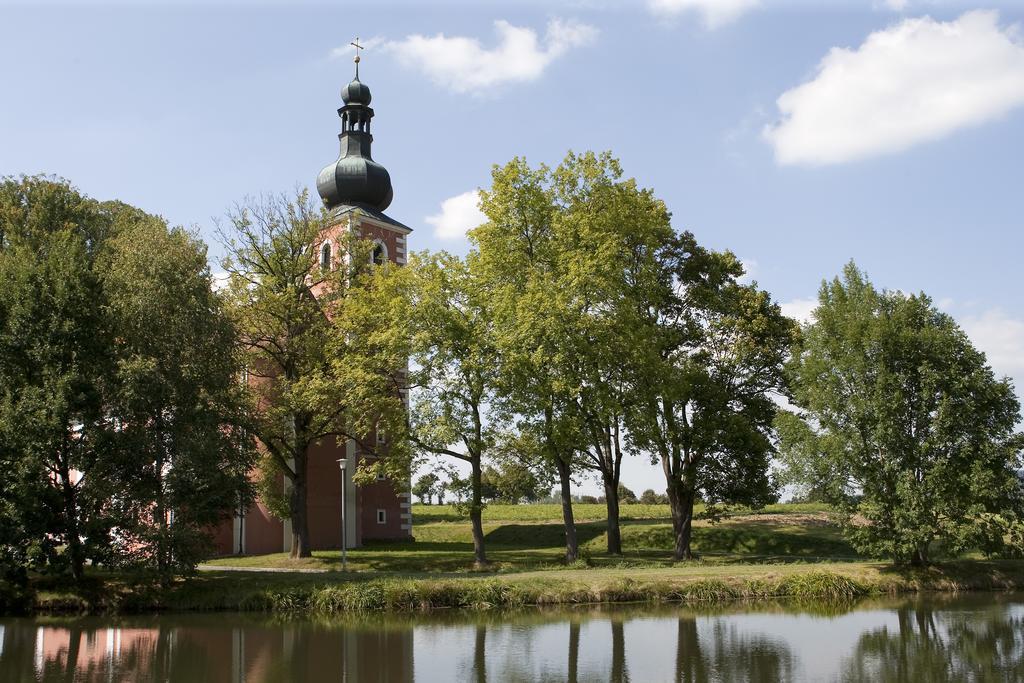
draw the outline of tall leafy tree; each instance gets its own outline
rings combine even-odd
[[[5,532],[15,535],[6,542],[19,545],[53,566],[68,566],[76,580],[82,577],[87,560],[104,558],[110,526],[103,512],[110,495],[107,476],[114,431],[105,402],[114,368],[109,321],[104,312],[104,295],[96,262],[107,238],[116,231],[120,205],[99,203],[83,196],[66,182],[43,177],[5,178],[0,185],[0,450],[8,464],[0,475],[16,493],[15,504],[3,506],[13,519]]]
[[[113,502],[121,521],[117,536],[132,561],[154,567],[165,580],[180,570],[191,570],[210,548],[209,530],[251,500],[249,472],[253,464],[253,445],[244,430],[248,413],[235,332],[213,287],[204,244],[182,229],[168,230],[162,220],[142,216],[110,241],[103,260],[102,281],[108,314],[113,328],[113,349],[117,366],[109,410],[119,418],[120,465],[112,472],[118,493]]]
[[[731,253],[715,253],[700,247],[688,232],[679,237],[674,256],[665,260],[673,274],[674,296],[648,308],[644,326],[636,328],[637,342],[648,355],[634,381],[635,397],[625,420],[635,446],[655,455],[662,463],[673,520],[675,560],[692,558],[691,541],[694,504],[699,495],[704,501],[762,505],[776,498],[775,486],[768,472],[772,456],[776,405],[771,397],[784,389],[783,367],[796,329],[765,292],[739,281],[744,269]]]
[[[645,360],[642,341],[635,336],[643,326],[643,312],[671,294],[671,278],[663,263],[676,241],[666,206],[648,189],[639,188],[634,179],[624,179],[619,162],[608,153],[569,154],[552,175],[559,268],[558,286],[566,293],[567,310],[562,313],[574,332],[563,339],[559,355],[570,392],[567,412],[575,424],[579,466],[600,476],[607,510],[607,552],[621,555],[621,536],[619,528],[620,482],[623,455],[632,449],[624,430],[625,416],[635,398],[632,384]]]
[[[323,439],[354,440],[363,454],[390,456],[361,461],[360,477],[384,474],[399,483],[408,478],[404,404],[401,393],[408,344],[401,326],[392,323],[407,316],[398,282],[388,278],[390,263],[377,268],[370,259],[370,245],[353,234],[342,233],[340,247],[329,264],[322,268],[319,247],[332,227],[329,215],[303,192],[293,199],[274,197],[249,202],[235,209],[220,234],[228,255],[224,265],[229,274],[228,302],[248,358],[249,383],[257,405],[252,430],[265,454],[261,468],[269,480],[263,492],[273,496],[280,491],[280,477],[288,482],[286,500],[270,500],[271,507],[292,520],[292,557],[308,557],[311,553],[308,518],[309,448]],[[372,435],[381,430],[387,434],[386,447],[380,447]]]
[[[493,168],[491,189],[481,193],[481,208],[488,220],[469,234],[478,255],[475,263],[495,312],[495,336],[502,361],[500,396],[506,411],[519,417],[521,428],[537,435],[542,455],[557,471],[568,562],[578,559],[578,541],[571,497],[572,476],[577,467],[577,427],[569,409],[573,394],[559,353],[574,333],[569,293],[558,283],[563,268],[556,231],[557,213],[548,167],[530,168],[525,160],[517,158],[504,166]]]
[[[559,476],[569,560],[576,556],[575,531],[571,508],[570,486],[573,473],[595,471],[602,481],[608,513],[608,551],[621,553],[618,494],[622,460],[632,443],[625,438],[624,421],[633,397],[632,385],[646,359],[636,336],[647,310],[670,294],[672,273],[661,263],[676,240],[664,204],[632,179],[624,179],[620,164],[609,154],[569,154],[556,169],[532,169],[520,158],[494,170],[492,188],[483,195],[482,207],[489,221],[471,233],[498,310],[496,327],[504,363],[504,397],[515,412],[533,426]]]
[[[499,363],[492,327],[492,313],[485,290],[464,261],[444,252],[431,256],[420,256],[412,262],[410,271],[416,274],[414,328],[414,360],[418,369],[415,382],[418,388],[413,413],[413,438],[417,447],[426,454],[447,456],[467,463],[470,467],[468,512],[471,520],[475,564],[487,563],[482,522],[483,497],[483,461],[495,441],[493,411]]]
[[[1022,435],[1014,431],[1021,412],[1009,380],[995,378],[982,353],[976,350],[952,318],[938,310],[926,295],[876,290],[852,262],[838,279],[822,283],[814,322],[805,327],[801,344],[790,366],[794,400],[806,422],[788,421],[784,434],[782,453],[796,479],[813,477],[807,484],[818,489],[848,513],[868,522],[848,526],[852,541],[860,551],[920,565],[929,562],[937,545],[954,554],[975,547],[991,553],[1004,547],[1024,502],[1016,472],[1021,464]]]
[[[244,412],[238,398],[233,332],[213,293],[203,245],[182,230],[169,231],[162,220],[119,202],[98,202],[83,196],[65,181],[38,177],[5,180],[0,186],[0,456],[6,461],[0,486],[15,494],[0,507],[11,523],[4,525],[3,545],[21,544],[18,561],[41,560],[80,579],[88,561],[110,564],[130,560],[168,573],[192,565],[203,552],[202,531],[235,508],[239,495],[245,488],[246,451],[234,438],[236,421]]]

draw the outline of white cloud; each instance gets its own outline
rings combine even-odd
[[[706,28],[714,29],[734,21],[741,15],[760,4],[760,0],[649,0],[648,5],[651,11],[657,15],[668,17],[688,12],[695,12],[700,15]]]
[[[813,312],[818,306],[818,298],[798,298],[780,304],[781,309],[783,314],[794,319],[800,323],[808,323],[813,321]]]
[[[903,150],[914,145],[943,137],[959,129],[991,121],[1024,104],[1024,49],[1015,26],[1002,28],[996,11],[971,11],[950,22],[939,22],[927,17],[910,19],[870,35],[858,49],[833,48],[819,64],[815,78],[784,93],[776,100],[782,120],[765,128],[762,134],[773,147],[777,163],[814,165],[842,163]]]
[[[909,0],[883,0],[881,4],[884,7],[892,11],[901,12],[907,9],[909,5]]]
[[[447,199],[442,202],[440,213],[425,218],[426,222],[434,227],[434,236],[442,240],[456,240],[464,237],[468,231],[485,222],[486,218],[479,208],[479,193],[475,189]]]
[[[328,55],[332,58],[338,58],[354,56],[355,48],[352,42],[344,45],[333,48]],[[386,44],[386,40],[381,35],[364,39],[358,39],[359,44],[365,49],[361,53],[366,50],[373,50]]]
[[[959,323],[978,349],[985,353],[988,361],[997,375],[1006,375],[1017,378],[1016,387],[1019,394],[1024,388],[1020,381],[1024,379],[1024,319],[1016,318],[999,309],[990,309],[980,313],[958,316]]]
[[[584,45],[592,41],[598,33],[597,29],[589,25],[553,19],[548,24],[543,41],[532,28],[515,26],[501,19],[494,24],[499,40],[494,48],[484,48],[476,38],[438,34],[434,36],[412,35],[403,40],[386,43],[385,49],[394,54],[403,65],[421,70],[436,83],[455,92],[482,92],[507,83],[526,82],[538,79],[551,63],[572,48]]]

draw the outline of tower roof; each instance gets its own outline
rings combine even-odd
[[[369,87],[362,83],[357,76],[347,85],[342,88],[341,93],[341,98],[345,104],[356,104],[369,105],[372,99]]]
[[[393,198],[393,190],[389,173],[383,166],[373,160],[371,154],[372,135],[369,128],[375,112],[369,106],[371,99],[370,89],[359,80],[358,70],[360,45],[356,41],[356,74],[354,79],[341,90],[343,105],[337,112],[342,122],[342,130],[339,136],[341,147],[338,159],[321,170],[317,179],[317,190],[328,210],[344,205],[362,206],[378,211],[383,211],[389,206]]]

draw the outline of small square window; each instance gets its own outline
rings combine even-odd
[[[386,510],[382,509],[377,509],[377,524],[385,524],[387,515]]]
[[[383,482],[387,480],[387,479],[386,475],[382,474],[377,474],[375,479],[379,482]]]

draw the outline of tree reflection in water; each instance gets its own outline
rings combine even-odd
[[[683,608],[649,606],[614,610],[522,611],[514,613],[454,613],[427,615],[382,615],[316,620],[263,618],[249,615],[195,615],[110,619],[0,619],[0,681],[132,681],[243,682],[285,681],[400,682],[410,681],[533,682],[724,681],[832,680],[859,681],[985,680],[1024,680],[1024,608],[1019,597],[974,596],[943,600],[873,602],[860,609],[854,605],[734,605],[706,615]],[[837,640],[830,627],[841,622],[843,637]]]
[[[952,680],[993,681],[1024,681],[1024,618],[1019,611],[998,603],[980,609],[937,604],[931,601],[919,600],[896,608],[897,624],[895,633],[885,626],[862,634],[844,666],[843,681],[879,681],[906,682]]]
[[[715,618],[710,625],[711,635],[702,640],[699,631],[697,618],[691,616],[678,619],[677,625],[676,664],[676,683],[687,683],[714,680],[741,680],[754,682],[792,680],[794,676],[796,658],[785,643],[764,635],[752,636],[742,634],[737,627],[726,618]]]

